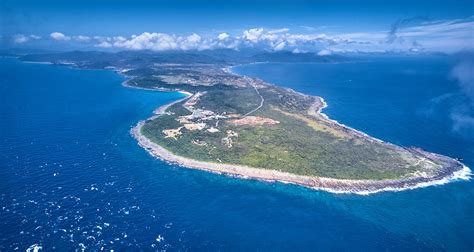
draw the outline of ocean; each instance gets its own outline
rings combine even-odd
[[[170,165],[152,157],[135,142],[128,130],[138,122],[150,116],[156,107],[183,97],[181,93],[149,91],[122,87],[123,77],[111,71],[101,70],[81,70],[60,66],[26,63],[10,58],[1,58],[0,63],[0,225],[0,251],[36,249],[67,251],[72,250],[141,251],[156,250],[300,250],[420,251],[433,250],[472,251],[474,247],[474,181],[456,181],[448,184],[399,192],[390,192],[368,195],[336,194],[308,189],[293,185],[238,179]],[[415,146],[460,159],[469,167],[474,167],[474,140],[469,127],[456,121],[462,99],[462,90],[450,74],[452,65],[440,58],[384,58],[364,60],[356,63],[328,64],[255,64],[236,67],[232,71],[252,76],[305,93],[323,96],[330,106],[324,110],[331,118],[381,139],[405,146]]]

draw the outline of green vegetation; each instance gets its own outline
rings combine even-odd
[[[238,164],[267,169],[273,169],[303,175],[309,175],[345,179],[388,179],[399,178],[419,169],[410,165],[410,155],[387,145],[373,142],[356,136],[348,137],[347,133],[328,126],[323,122],[309,116],[306,112],[314,99],[284,90],[280,88],[271,87],[261,88],[260,92],[265,99],[264,106],[253,115],[275,120],[280,123],[273,125],[244,125],[236,126],[228,119],[221,120],[218,128],[219,132],[212,133],[205,130],[189,130],[182,128],[180,137],[174,138],[166,138],[162,131],[168,129],[175,129],[183,125],[177,119],[181,116],[192,113],[183,107],[184,102],[176,104],[168,109],[169,115],[164,115],[146,123],[142,129],[142,133],[153,141],[178,155],[197,160]],[[213,90],[203,95],[194,107],[211,110],[219,114],[225,112],[229,113],[244,114],[259,105],[259,98],[253,88],[228,90]],[[232,138],[232,147],[228,146],[222,139],[227,137],[229,129],[239,135]],[[207,125],[214,125],[215,120],[206,120]],[[321,130],[317,127],[328,128],[331,130]],[[199,145],[195,142],[202,143],[206,145]]]
[[[199,107],[207,109],[219,114],[225,113],[229,113],[244,114],[250,111],[254,108],[258,106],[259,102],[259,97],[253,88],[245,88],[243,89],[215,89],[207,93],[200,99],[199,103]]]
[[[129,77],[127,85],[153,89],[184,90],[197,95],[169,107],[166,114],[146,121],[142,128],[142,133],[152,141],[180,156],[196,160],[220,163],[246,165],[252,167],[284,171],[295,174],[344,179],[386,179],[439,177],[456,168],[460,167],[460,163],[452,159],[414,149],[406,149],[389,144],[379,142],[327,119],[316,112],[323,105],[319,99],[265,83],[259,80],[230,74],[223,68],[231,65],[258,61],[287,62],[341,62],[349,60],[336,55],[320,57],[310,53],[293,54],[288,52],[256,53],[243,54],[235,50],[219,50],[196,52],[182,52],[176,51],[158,53],[147,51],[109,53],[99,52],[73,52],[25,55],[20,59],[30,61],[48,61],[57,64],[72,64],[76,67],[90,69],[114,69]]]

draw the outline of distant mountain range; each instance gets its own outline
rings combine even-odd
[[[70,62],[87,64],[89,67],[98,68],[109,66],[120,66],[124,67],[128,65],[138,66],[143,65],[172,63],[175,64],[221,64],[226,65],[252,63],[255,62],[337,62],[350,61],[349,57],[338,55],[332,55],[320,56],[314,53],[293,53],[288,51],[272,52],[267,52],[255,50],[243,50],[239,51],[228,49],[209,50],[199,51],[165,51],[161,52],[147,51],[130,51],[112,52],[90,51],[82,51],[60,52],[36,50],[12,49],[0,51],[0,56],[16,56],[25,61],[34,61],[38,62],[45,61],[56,63],[61,63]]]

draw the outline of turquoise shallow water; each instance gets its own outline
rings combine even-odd
[[[14,59],[0,59],[0,166],[0,250],[26,249],[35,244],[47,250],[101,249],[128,250],[152,250],[157,249],[180,250],[246,250],[250,249],[269,250],[441,250],[468,251],[474,249],[474,189],[472,181],[455,182],[445,185],[395,193],[382,193],[369,196],[339,195],[302,188],[297,186],[238,179],[182,168],[156,160],[139,147],[129,133],[129,129],[139,120],[148,117],[157,106],[182,97],[180,93],[167,93],[130,89],[121,86],[122,78],[111,71],[80,70],[57,66],[22,63]],[[400,96],[394,83],[409,83],[414,79],[398,72],[396,66],[403,70],[407,63],[392,63],[393,75],[386,79],[384,68],[373,69],[374,65],[351,65],[274,64],[243,66],[237,71],[313,94],[322,95],[329,102],[328,114],[342,122],[380,138],[404,145],[414,145],[444,154],[463,158],[468,165],[474,163],[469,137],[446,126],[436,124],[420,126],[420,122],[433,120],[438,123],[444,120],[427,117],[427,113],[416,113],[402,126],[398,117],[421,106],[396,100]],[[408,70],[426,69],[426,81],[438,80],[437,73],[449,66],[440,65],[427,67],[425,63],[412,62]],[[427,92],[436,97],[438,90],[433,88],[427,91],[404,89],[403,97],[414,102]],[[455,91],[456,84],[446,79],[438,84],[444,93],[444,83]],[[375,83],[388,79],[386,92]],[[365,99],[354,98],[354,93],[367,94]],[[350,78],[353,85],[345,83]]]

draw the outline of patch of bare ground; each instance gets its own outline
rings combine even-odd
[[[248,125],[254,126],[269,125],[275,125],[280,123],[279,121],[268,118],[256,116],[246,116],[246,117],[239,119],[237,119],[229,120],[230,123],[237,126]]]

